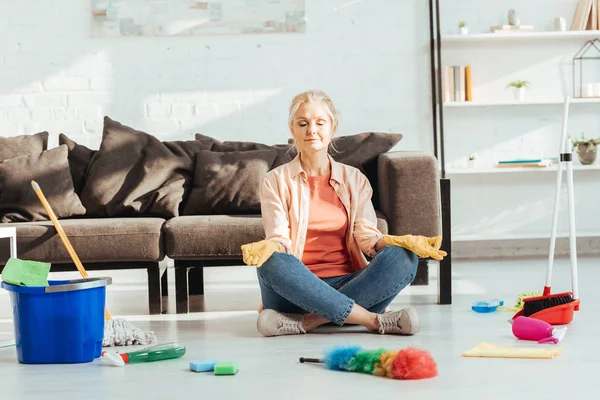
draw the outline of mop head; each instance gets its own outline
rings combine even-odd
[[[438,375],[437,364],[427,351],[413,347],[409,347],[398,350],[387,350],[382,348],[374,350],[365,350],[357,346],[339,346],[326,350],[322,360],[314,359],[305,359],[309,362],[316,362],[325,363],[325,369],[366,374],[398,380],[415,380],[432,378]]]
[[[144,332],[122,319],[111,319],[105,322],[103,343],[103,347],[121,346],[140,345],[147,345],[157,341],[154,332]]]

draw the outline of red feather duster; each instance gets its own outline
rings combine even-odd
[[[423,379],[435,377],[438,373],[437,369],[437,365],[433,359],[427,351],[410,347],[408,348],[399,350],[392,363],[392,374],[394,379],[411,380]]]

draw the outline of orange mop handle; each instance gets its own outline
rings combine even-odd
[[[35,181],[30,181],[33,189],[49,216],[63,243],[81,275],[84,279],[89,277],[80,260],[70,242],[56,216],[44,195],[40,187]],[[105,319],[110,321],[111,317],[105,307]]]

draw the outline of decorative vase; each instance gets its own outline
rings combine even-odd
[[[595,145],[578,144],[577,149],[578,157],[582,165],[589,165],[593,164],[596,160],[597,149]]]
[[[508,19],[509,25],[514,26],[520,26],[520,19],[519,15],[514,9],[510,9],[508,13]]]
[[[514,92],[515,100],[520,100],[518,101],[524,100],[525,94],[525,88],[523,87],[519,88],[514,88]]]
[[[461,35],[467,35],[468,33],[468,27],[464,26],[466,27],[459,27],[459,31]]]

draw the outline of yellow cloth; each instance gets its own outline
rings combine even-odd
[[[280,246],[277,242],[269,240],[263,240],[261,241],[242,245],[241,248],[243,256],[243,262],[250,266],[255,265],[260,268],[264,262],[268,260],[271,255],[275,252],[280,251]]]
[[[480,343],[471,349],[462,353],[463,357],[480,357],[503,358],[523,358],[550,359],[561,354],[562,354],[562,348],[558,347],[546,348],[540,347],[520,348],[504,347],[495,345],[488,343]]]
[[[389,235],[384,235],[384,243],[387,245],[393,245],[405,248],[413,252],[422,258],[426,258],[430,257],[441,261],[447,254],[446,252],[440,249],[442,241],[442,236],[431,237],[408,235],[401,236]]]

